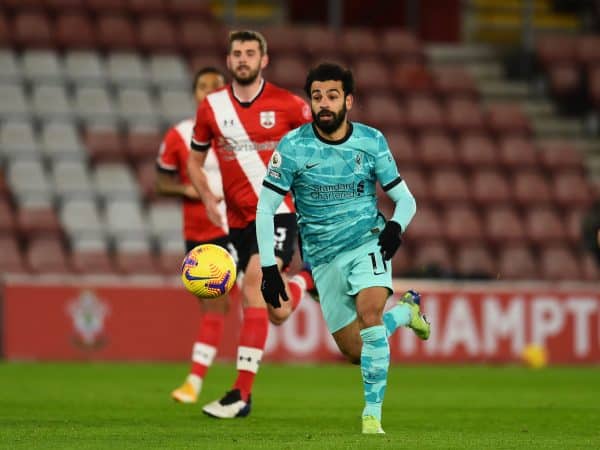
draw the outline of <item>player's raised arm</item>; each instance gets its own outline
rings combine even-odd
[[[205,99],[198,108],[191,144],[191,150],[188,160],[188,173],[192,183],[206,207],[206,212],[210,220],[217,226],[223,226],[223,221],[222,216],[218,208],[218,204],[221,199],[214,194],[211,189],[208,180],[204,167],[207,154],[211,144],[212,135],[207,118],[209,106]]]
[[[401,234],[406,230],[416,211],[416,201],[405,182],[398,173],[397,167],[384,137],[381,134],[380,139],[379,150],[376,161],[376,175],[383,189],[386,193],[395,203],[395,208],[392,216],[385,226],[379,237],[379,243],[382,255],[385,260],[390,260],[393,256],[402,242],[401,238]]]

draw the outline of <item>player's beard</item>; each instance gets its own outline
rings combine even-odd
[[[325,110],[318,113],[311,111],[313,119],[317,127],[322,131],[327,134],[331,134],[338,130],[346,119],[347,111],[346,105],[344,103],[341,110],[336,113],[336,112],[329,110]],[[325,113],[329,113],[333,115],[333,118],[324,122],[321,116]]]
[[[260,71],[260,67],[253,69],[249,66],[244,66],[246,69],[246,74],[243,76],[239,75],[238,69],[239,71],[240,67],[235,70],[231,71],[233,77],[238,84],[245,86],[252,84],[256,80],[259,75]]]

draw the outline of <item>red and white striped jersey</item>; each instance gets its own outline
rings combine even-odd
[[[311,120],[310,108],[302,99],[288,91],[263,80],[261,87],[255,98],[250,102],[241,102],[235,97],[231,84],[208,95],[198,108],[191,146],[193,150],[204,151],[212,145],[215,150],[223,178],[223,186],[229,226],[233,228],[243,228],[249,223],[255,220],[258,198],[268,163],[275,148],[281,137],[291,130]],[[295,212],[291,197],[288,195],[276,213]]]
[[[172,173],[177,173],[182,184],[191,184],[187,169],[187,164],[194,123],[192,118],[179,123],[168,130],[160,147],[157,163],[159,170]],[[184,239],[194,241],[206,241],[227,235],[227,229],[215,226],[208,218],[204,205],[201,201],[197,201],[185,198],[183,202],[183,227]],[[222,182],[218,164],[214,151],[209,149],[204,168],[207,174],[210,186],[214,193],[223,196]],[[223,215],[225,209],[223,204]]]

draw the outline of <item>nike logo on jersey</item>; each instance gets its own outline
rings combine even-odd
[[[311,164],[306,164],[306,169],[311,169],[319,165],[319,163],[315,163]]]

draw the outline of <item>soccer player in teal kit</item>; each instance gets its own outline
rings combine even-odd
[[[420,310],[418,294],[412,290],[404,294],[397,305],[383,315],[385,303],[392,291],[391,258],[401,243],[401,233],[405,230],[416,211],[416,203],[406,184],[400,176],[382,132],[360,123],[352,123],[347,120],[347,112],[352,108],[354,83],[351,71],[334,64],[321,64],[309,72],[305,87],[311,106],[314,121],[290,132],[282,138],[270,161],[257,206],[256,226],[263,277],[261,289],[266,302],[276,307],[280,305],[280,298],[287,300],[283,282],[277,268],[273,249],[274,213],[288,191],[292,192],[296,208],[304,260],[311,265],[324,317],[328,327],[342,353],[351,361],[361,365],[365,403],[362,415],[362,432],[366,434],[384,433],[381,427],[381,412],[390,360],[389,337],[399,326],[409,326],[422,340],[429,337],[430,327]],[[394,214],[387,223],[376,207],[376,181],[396,203]]]

